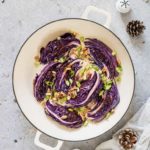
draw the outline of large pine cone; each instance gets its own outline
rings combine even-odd
[[[143,30],[145,29],[145,26],[142,24],[144,23],[137,20],[132,20],[134,21],[129,22],[127,26],[127,32],[133,37],[140,35],[142,32],[143,34]]]
[[[133,148],[137,141],[137,136],[136,132],[131,129],[126,129],[120,132],[118,137],[119,141],[119,143],[123,149],[128,150]]]

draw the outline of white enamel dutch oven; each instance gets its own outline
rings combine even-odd
[[[84,19],[75,18],[58,20],[47,24],[36,31],[27,39],[21,48],[19,53],[15,62],[13,73],[13,83],[14,91],[17,101],[22,112],[31,123],[40,131],[52,137],[63,140],[72,141],[78,141],[87,140],[101,135],[116,125],[126,112],[131,102],[134,90],[134,71],[132,62],[128,52],[126,48],[121,41],[113,32],[108,29],[109,25],[110,25],[111,17],[109,13],[92,6],[88,6],[82,17],[86,19],[90,11],[96,11],[105,15],[107,19],[106,18],[106,23],[104,26],[95,22]],[[77,129],[68,129],[59,125],[51,119],[47,119],[42,107],[37,102],[33,95],[33,81],[35,74],[40,71],[34,66],[34,56],[37,54],[41,47],[46,45],[49,41],[54,39],[64,33],[70,31],[70,30],[78,32],[86,37],[95,38],[99,39],[102,41],[112,49],[117,51],[117,54],[122,64],[123,70],[121,83],[117,85],[119,90],[120,96],[120,104],[116,107],[115,112],[108,120],[104,120],[100,122],[95,124],[91,122],[88,126]]]

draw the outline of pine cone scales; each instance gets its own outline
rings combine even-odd
[[[134,20],[130,22],[129,22],[127,26],[127,32],[133,37],[140,35],[142,32],[143,34],[143,32],[145,28],[146,27],[142,24],[144,23],[137,20],[134,21]]]
[[[124,150],[129,150],[133,148],[137,141],[137,136],[136,132],[131,129],[126,129],[120,132],[118,137],[119,143],[122,147]]]

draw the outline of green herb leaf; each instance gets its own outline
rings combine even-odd
[[[121,73],[123,69],[121,68],[123,67],[120,66],[116,67],[116,71],[119,73]]]
[[[46,85],[52,87],[54,84],[54,82],[49,81],[45,81]]]

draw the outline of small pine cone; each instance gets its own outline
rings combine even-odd
[[[134,21],[129,22],[127,26],[127,32],[133,37],[140,35],[142,32],[143,34],[143,32],[145,28],[146,27],[142,24],[144,23],[137,20],[132,20]]]
[[[137,141],[137,136],[136,132],[131,129],[126,129],[120,132],[118,137],[119,143],[123,149],[128,150],[132,149],[133,148]]]

